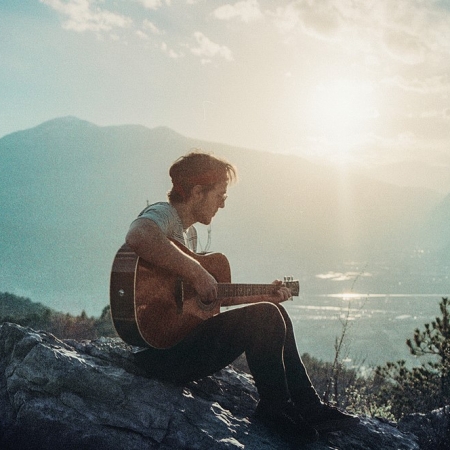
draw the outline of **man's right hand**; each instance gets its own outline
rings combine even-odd
[[[202,273],[195,277],[192,283],[193,286],[202,301],[207,303],[215,301],[217,299],[218,291],[218,287],[217,282],[214,277],[210,274],[206,270],[202,268]]]

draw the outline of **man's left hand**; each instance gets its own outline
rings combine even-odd
[[[292,295],[290,289],[285,286],[283,282],[279,280],[275,280],[272,284],[274,285],[274,291],[271,297],[272,297],[271,300],[275,303],[279,303],[283,302],[292,298]]]

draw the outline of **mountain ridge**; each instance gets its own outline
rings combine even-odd
[[[227,158],[238,167],[239,183],[230,187],[226,210],[219,212],[212,226],[212,250],[226,253],[232,265],[235,282],[267,282],[286,273],[300,273],[308,294],[318,289],[331,289],[315,278],[315,273],[329,270],[346,260],[374,261],[387,254],[392,258],[405,257],[417,240],[418,234],[443,196],[423,189],[400,187],[312,163],[301,158],[248,149],[186,137],[166,127],[147,128],[139,125],[99,126],[72,116],[51,120],[31,129],[15,132],[0,139],[0,203],[3,213],[0,223],[0,290],[11,291],[77,314],[83,309],[96,316],[108,301],[109,272],[114,254],[123,241],[129,224],[148,203],[164,200],[170,187],[168,168],[175,159],[196,147]],[[205,246],[207,229],[199,227],[200,243]]]

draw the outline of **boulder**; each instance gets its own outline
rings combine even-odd
[[[13,323],[5,323],[0,326],[0,448],[19,450],[85,450],[189,449],[193,450],[230,449],[284,450],[288,445],[282,438],[270,432],[253,417],[258,395],[250,375],[230,365],[214,375],[185,386],[179,386],[145,377],[133,360],[134,349],[117,338],[102,338],[92,341],[59,340],[50,333],[25,328]],[[360,425],[351,430],[322,436],[318,442],[304,448],[315,450],[329,449],[362,450],[408,450],[419,449],[418,438],[412,433],[417,425],[402,430],[394,423],[362,416]]]

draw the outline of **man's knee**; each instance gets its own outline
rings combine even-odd
[[[259,328],[277,328],[285,330],[286,326],[283,316],[278,307],[274,304],[270,302],[260,302],[262,303],[257,303],[250,306],[248,311],[252,318],[252,322],[254,320]]]

